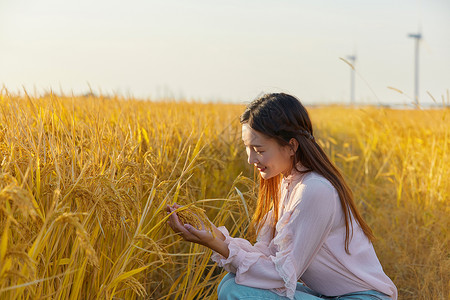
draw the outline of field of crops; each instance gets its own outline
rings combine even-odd
[[[249,165],[240,135],[239,115],[244,109],[242,105],[177,102],[148,102],[131,99],[92,97],[59,97],[51,95],[41,98],[10,95],[3,91],[0,100],[0,299],[216,299],[216,286],[225,273],[210,260],[211,250],[182,241],[166,224],[165,205],[175,202],[182,204],[194,203],[204,209],[217,226],[225,224],[233,236],[245,237],[250,216],[255,205],[257,186],[254,168]],[[449,243],[450,213],[450,110],[394,110],[373,107],[349,108],[335,106],[310,108],[316,138],[344,174],[354,193],[358,206],[377,237],[374,246],[385,271],[398,287],[400,299],[447,299],[450,295],[450,247]]]

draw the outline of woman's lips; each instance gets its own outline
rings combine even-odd
[[[259,171],[262,172],[266,170],[266,167],[258,167]]]

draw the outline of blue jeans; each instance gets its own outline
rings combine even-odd
[[[271,291],[266,289],[255,288],[238,284],[235,281],[235,274],[228,272],[219,284],[218,289],[218,300],[233,300],[237,299],[258,300],[264,299],[265,300],[270,300],[289,299],[286,297],[282,297]],[[320,299],[341,300],[387,300],[392,298],[380,292],[374,290],[357,292],[347,294],[339,296],[330,297],[319,294],[301,283],[297,283],[297,284],[294,300],[316,300]]]

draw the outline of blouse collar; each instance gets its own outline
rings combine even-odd
[[[283,182],[287,184],[286,189],[290,184],[291,182],[300,180],[303,177],[304,173],[302,173],[298,172],[295,168],[293,168],[288,176],[284,177],[283,175]],[[299,162],[297,165],[297,169],[301,171],[304,171],[308,169],[302,165]]]

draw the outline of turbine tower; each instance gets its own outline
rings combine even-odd
[[[420,30],[417,34],[409,34],[408,37],[416,39],[415,40],[415,67],[414,88],[414,101],[417,106],[419,102],[419,43],[422,38],[422,33],[421,35]]]
[[[355,71],[354,67],[356,59],[356,54],[354,54],[350,56],[347,56],[347,59],[352,62],[351,63],[353,66],[350,71],[351,84],[350,89],[351,93],[350,102],[351,100],[351,105],[354,105],[355,103]]]

